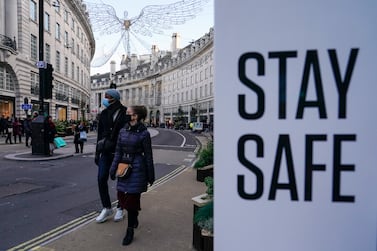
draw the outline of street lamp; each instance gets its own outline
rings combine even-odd
[[[38,117],[34,118],[32,122],[32,155],[49,155],[49,143],[47,138],[45,125],[44,106],[44,98],[46,83],[46,79],[45,72],[48,65],[43,61],[44,57],[44,0],[39,0],[38,6],[39,8],[39,61],[37,65],[39,69],[39,81],[40,79],[39,88],[39,113]]]

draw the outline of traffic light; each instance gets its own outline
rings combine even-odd
[[[54,70],[51,64],[47,63],[47,66],[45,70],[44,68],[44,86],[43,95],[45,99],[49,99],[52,98],[53,78],[54,80],[53,73]]]

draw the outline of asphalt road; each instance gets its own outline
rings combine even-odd
[[[3,155],[22,149],[22,144],[17,145],[0,145],[0,237],[0,250],[8,249],[49,231],[74,219],[101,209],[97,185],[97,168],[94,162],[94,153],[85,153],[68,158],[48,161],[13,161],[4,159]],[[165,129],[159,129],[159,134],[152,139],[156,174],[157,180],[183,165],[191,166],[195,158],[194,151],[197,145],[194,135],[186,131],[177,131]],[[116,201],[116,182],[109,180],[111,200]],[[91,135],[86,144],[94,144],[95,136]]]

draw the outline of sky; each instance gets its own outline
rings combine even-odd
[[[164,30],[164,35],[159,35],[153,34],[153,37],[139,35],[139,38],[144,41],[144,46],[134,38],[130,39],[131,43],[130,43],[132,52],[140,55],[145,54],[150,54],[150,49],[152,45],[157,45],[160,50],[170,50],[171,37],[174,32],[179,33],[181,37],[180,47],[182,48],[188,45],[192,41],[197,39],[209,32],[210,28],[214,26],[214,0],[207,0],[201,12],[197,14],[195,18],[181,25],[175,25],[172,29]],[[161,5],[174,3],[180,0],[126,0],[122,1],[116,0],[102,0],[102,3],[110,5],[115,9],[119,18],[124,18],[124,10],[128,11],[128,19],[137,16],[143,8],[148,5]],[[96,41],[96,51],[94,58],[108,51],[119,41],[121,34],[117,33],[112,35],[101,35],[94,30],[94,37]],[[118,49],[107,63],[100,67],[91,67],[91,75],[106,73],[110,71],[110,61],[114,60],[116,63],[116,71],[120,70],[120,62],[123,55],[127,55],[122,43],[120,43]],[[87,0],[84,2],[96,3],[100,3],[100,0]],[[149,46],[145,48],[147,44]]]

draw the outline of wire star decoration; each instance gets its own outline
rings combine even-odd
[[[110,35],[120,33],[120,38],[110,50],[101,57],[93,59],[91,65],[93,67],[99,67],[105,64],[110,59],[117,49],[122,41],[123,42],[123,46],[128,56],[131,54],[131,47],[130,43],[132,43],[131,37],[135,39],[146,47],[146,43],[137,35],[152,37],[155,33],[160,35],[164,34],[164,30],[172,29],[174,25],[181,25],[195,18],[197,13],[201,12],[204,4],[210,0],[183,0],[172,3],[160,5],[148,5],[143,8],[137,16],[129,18],[127,11],[124,11],[124,17],[122,18],[118,17],[114,8],[110,5],[102,3],[97,3],[85,2],[93,30],[101,35]]]

